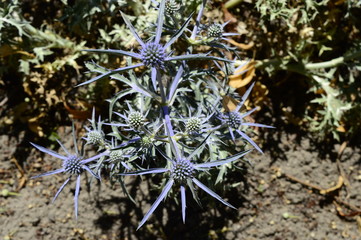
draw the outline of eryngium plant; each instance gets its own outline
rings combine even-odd
[[[232,111],[222,105],[222,98],[227,94],[234,97],[234,90],[227,87],[228,74],[218,74],[224,64],[232,65],[233,61],[225,58],[224,51],[233,50],[218,41],[224,41],[224,36],[231,36],[235,34],[222,33],[225,24],[213,23],[206,34],[201,26],[206,26],[201,20],[206,2],[202,2],[196,17],[179,14],[170,15],[175,8],[180,14],[183,8],[175,1],[163,0],[159,2],[153,1],[158,12],[158,19],[155,26],[151,25],[154,31],[145,43],[141,38],[142,34],[141,29],[135,29],[129,19],[122,13],[124,21],[139,44],[139,50],[127,51],[119,49],[87,49],[86,51],[98,54],[114,54],[126,57],[128,65],[111,70],[94,63],[87,63],[88,70],[99,75],[79,85],[89,84],[107,77],[120,82],[123,90],[110,100],[108,120],[102,122],[100,117],[96,120],[94,112],[91,121],[91,127],[85,127],[87,133],[82,139],[86,142],[85,146],[95,146],[99,154],[84,160],[79,154],[63,156],[34,144],[36,148],[64,161],[63,168],[38,176],[43,176],[58,173],[66,173],[70,175],[55,197],[74,174],[77,178],[75,208],[77,213],[77,198],[79,191],[80,175],[87,171],[94,177],[99,178],[103,176],[113,181],[115,177],[120,183],[125,193],[133,201],[123,181],[125,176],[152,174],[151,176],[161,182],[163,187],[158,197],[140,222],[138,229],[146,222],[166,196],[178,197],[174,189],[180,189],[182,221],[186,221],[186,188],[190,190],[192,198],[200,204],[197,187],[228,207],[235,208],[213,190],[213,184],[207,186],[202,182],[209,182],[217,176],[216,183],[222,182],[226,185],[231,185],[226,176],[228,171],[236,171],[234,165],[254,148],[262,153],[260,148],[249,135],[254,133],[252,127],[271,127],[263,124],[249,122],[244,119],[257,109],[242,110],[253,86],[249,87],[236,108]],[[200,45],[207,45],[208,52],[198,52],[205,47]],[[197,60],[196,68],[190,61]],[[178,43],[182,46],[169,49]],[[133,63],[131,59],[138,61]]]

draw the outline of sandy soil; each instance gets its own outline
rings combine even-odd
[[[58,188],[64,180],[63,176],[41,178],[30,181],[30,176],[59,167],[61,162],[27,147],[19,150],[19,143],[27,142],[23,134],[16,138],[5,135],[0,136],[0,185],[2,193],[0,197],[0,238],[5,239],[95,239],[244,239],[248,240],[269,239],[276,240],[295,239],[338,240],[342,239],[353,240],[361,239],[361,220],[360,216],[361,200],[361,148],[346,147],[339,157],[338,152],[343,149],[341,145],[331,145],[315,143],[311,137],[285,133],[278,136],[269,135],[267,139],[274,138],[274,144],[264,145],[265,155],[254,152],[248,158],[254,166],[249,166],[231,174],[236,181],[235,188],[221,195],[238,209],[235,211],[207,198],[201,199],[204,205],[201,209],[188,194],[187,219],[184,225],[181,220],[180,207],[172,201],[164,201],[145,226],[136,232],[137,224],[142,218],[145,211],[155,199],[158,192],[152,189],[149,182],[135,178],[129,179],[129,187],[141,184],[141,189],[132,193],[136,196],[136,205],[128,200],[117,185],[112,187],[106,180],[101,184],[93,182],[89,193],[84,178],[79,201],[79,219],[75,221],[73,209],[73,200],[74,182],[67,187],[52,205],[52,199]],[[5,189],[19,194],[5,196]],[[59,135],[67,135],[69,128],[61,130]],[[330,189],[326,194],[319,193],[323,189]],[[336,187],[340,177],[342,185]]]

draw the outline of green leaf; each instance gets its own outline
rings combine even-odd
[[[20,64],[19,68],[20,72],[22,72],[28,75],[30,72],[30,65],[28,61],[21,59],[19,60]]]

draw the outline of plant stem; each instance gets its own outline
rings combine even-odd
[[[244,1],[242,0],[230,0],[226,2],[224,6],[226,9],[232,8],[241,3],[242,2]]]
[[[262,69],[267,68],[265,67],[271,66],[275,67],[277,69],[281,69],[293,72],[296,72],[304,75],[308,75],[308,70],[311,70],[325,68],[329,68],[336,67],[342,64],[344,64],[348,61],[355,59],[360,59],[361,57],[361,50],[360,50],[353,53],[342,56],[328,61],[316,63],[305,63],[307,64],[299,63],[287,63],[290,59],[290,57],[270,59],[261,60],[256,62],[255,68]]]
[[[359,50],[359,51],[336,58],[329,61],[317,63],[311,63],[305,64],[305,68],[312,70],[310,69],[328,68],[335,67],[344,63],[349,60],[361,58],[361,50]]]
[[[177,145],[177,143],[175,139],[174,138],[174,134],[175,136],[172,126],[170,116],[169,117],[170,112],[169,103],[167,100],[167,98],[165,92],[166,92],[161,79],[159,72],[157,70],[157,79],[159,86],[162,99],[162,103],[161,104],[163,113],[164,121],[165,126],[167,131],[167,134],[171,143],[171,147],[173,150],[177,158],[180,156],[180,151]]]

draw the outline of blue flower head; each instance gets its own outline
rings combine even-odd
[[[144,65],[147,66],[156,68],[160,69],[164,69],[165,62],[166,56],[165,50],[162,45],[158,44],[154,42],[149,42],[145,44],[145,46],[140,50],[141,59]]]
[[[172,167],[170,171],[171,175],[171,178],[178,182],[185,182],[188,178],[192,178],[193,174],[195,170],[193,164],[188,159],[184,158],[179,158],[181,159],[176,159],[176,160],[172,162]]]
[[[161,154],[171,163],[168,167],[164,168],[147,169],[133,172],[124,173],[120,175],[139,175],[161,173],[168,173],[169,178],[162,191],[158,197],[139,224],[138,229],[147,221],[150,216],[156,209],[160,203],[168,194],[174,184],[180,185],[182,216],[183,222],[185,222],[186,196],[186,184],[190,189],[194,198],[199,204],[199,199],[197,195],[193,184],[197,185],[201,189],[230,208],[236,208],[224,200],[216,193],[211,190],[196,178],[198,172],[207,171],[211,168],[223,165],[237,160],[251,151],[252,150],[247,150],[229,157],[225,159],[212,161],[204,163],[192,163],[191,159],[192,159],[199,153],[200,149],[199,147],[191,154],[187,157],[180,155],[178,147],[171,142],[172,148],[176,157],[172,159],[165,155],[162,151],[158,149]]]
[[[236,108],[232,111],[228,111],[220,115],[219,118],[223,121],[224,125],[228,126],[229,132],[231,136],[233,141],[235,141],[236,137],[235,138],[235,133],[237,133],[244,139],[248,142],[256,149],[260,152],[263,153],[259,146],[245,133],[243,128],[246,127],[250,126],[257,127],[274,128],[274,127],[262,124],[257,123],[247,122],[243,119],[246,117],[253,113],[253,112],[257,110],[257,107],[250,110],[244,113],[239,112],[241,108],[244,104],[250,93],[254,85],[254,82],[247,90],[243,96],[241,101]]]
[[[70,174],[71,175],[75,175],[77,176],[81,174],[84,169],[82,167],[82,162],[81,164],[82,157],[78,157],[77,155],[74,155],[70,156],[66,159],[63,162],[63,168],[65,172]]]
[[[166,3],[166,0],[162,0],[159,6],[157,25],[156,29],[156,33],[152,41],[146,43],[141,39],[133,26],[125,14],[121,12],[123,19],[133,35],[141,47],[140,53],[136,53],[127,51],[111,49],[90,49],[85,51],[91,52],[111,54],[115,55],[128,56],[139,60],[142,62],[133,65],[119,68],[118,69],[110,70],[96,77],[78,85],[79,86],[87,84],[109,76],[142,66],[148,66],[151,70],[151,78],[154,89],[156,89],[157,81],[157,71],[164,68],[166,63],[176,61],[205,59],[231,62],[233,61],[222,58],[211,56],[207,54],[188,54],[171,57],[171,50],[167,55],[167,49],[184,33],[191,19],[191,15],[172,37],[163,46],[160,42],[163,29],[164,15]]]
[[[48,172],[32,177],[32,179],[45,176],[61,173],[67,174],[68,176],[64,183],[61,186],[55,195],[52,202],[54,202],[58,196],[71,179],[72,177],[76,177],[76,184],[74,198],[74,211],[76,219],[78,215],[78,198],[80,190],[80,182],[81,178],[80,177],[82,173],[87,172],[91,174],[94,178],[100,178],[90,169],[89,164],[90,163],[109,153],[104,152],[90,158],[85,159],[79,154],[79,150],[77,149],[77,145],[74,134],[74,129],[73,131],[74,143],[76,154],[70,154],[69,152],[59,140],[58,142],[62,149],[65,151],[66,155],[62,155],[50,150],[36,144],[32,143],[30,144],[42,152],[46,153],[54,157],[61,159],[63,163],[61,168],[53,171]]]
[[[143,104],[141,104],[141,109],[138,110],[133,108],[129,103],[130,102],[126,102],[129,110],[126,110],[124,114],[118,113],[119,112],[114,112],[116,115],[120,117],[123,123],[110,123],[109,125],[120,127],[124,127],[125,132],[126,131],[132,131],[139,132],[144,131],[144,127],[148,124],[147,123],[146,119],[145,119],[149,112],[150,111],[144,112],[143,108]]]
[[[225,121],[226,121],[228,125],[232,128],[237,129],[242,125],[242,115],[237,112],[233,111],[234,112],[228,112],[224,114]]]

